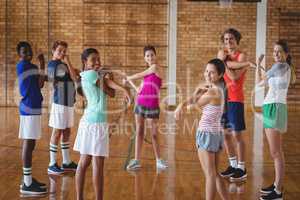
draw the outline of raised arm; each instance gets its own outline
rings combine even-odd
[[[266,80],[266,77],[264,67],[263,68],[261,64],[264,58],[264,55],[263,54],[259,56],[256,61],[256,67],[257,65],[256,72],[256,79],[255,81],[258,86],[260,86],[264,84]]]
[[[70,73],[71,78],[74,82],[78,81],[79,77],[79,71],[73,67],[70,60],[69,55],[66,55],[65,58],[66,63],[68,67],[68,69]]]
[[[144,78],[143,77],[148,75],[152,73],[155,73],[156,72],[156,68],[157,66],[155,65],[150,66],[149,68],[142,72],[134,74],[135,75],[127,76],[127,79],[128,81],[138,79]]]
[[[192,96],[189,97],[184,101],[179,104],[176,109],[174,115],[177,120],[180,118],[180,113],[181,115],[182,110],[184,107],[196,104],[198,104],[199,99],[207,92],[207,88],[203,88],[199,87],[193,92]]]
[[[131,98],[128,90],[127,90],[123,87],[117,83],[112,80],[108,78],[105,78],[105,83],[106,81],[107,86],[113,89],[118,90],[122,92],[123,92],[126,97],[127,101],[130,106],[131,102]]]
[[[45,59],[43,54],[42,53],[38,55],[37,58],[39,62],[40,66],[39,64],[39,87],[42,88],[43,88],[44,84],[44,83],[47,79],[47,77],[45,73]]]
[[[236,70],[245,68],[251,66],[251,64],[248,60],[247,62],[247,58],[245,54],[243,53],[241,53],[238,59],[238,61],[226,61],[226,64],[229,69],[231,69]]]

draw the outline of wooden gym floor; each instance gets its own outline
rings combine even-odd
[[[128,155],[128,150],[130,142],[130,127],[133,121],[131,110],[113,126],[114,131],[110,141],[110,156],[105,162],[104,199],[109,200],[176,200],[197,200],[204,199],[204,178],[196,152],[194,136],[199,116],[196,112],[187,113],[182,121],[175,123],[171,113],[162,113],[160,121],[160,140],[162,156],[169,162],[169,169],[162,172],[156,172],[154,157],[151,144],[144,142],[142,168],[139,172],[131,173],[124,170],[124,164]],[[263,133],[260,115],[255,116],[250,111],[246,115],[247,130],[245,134],[247,145],[247,162],[248,178],[245,183],[237,184],[226,182],[232,199],[241,200],[254,200],[259,198],[259,188],[272,183],[274,171],[268,148],[266,139]],[[22,176],[21,149],[21,142],[18,138],[19,117],[17,108],[11,108],[1,107],[0,114],[0,200],[14,200],[26,197],[20,197],[19,186]],[[49,158],[48,148],[51,130],[48,126],[48,115],[46,110],[43,116],[43,132],[42,139],[38,140],[33,159],[33,176],[43,182],[47,183],[50,193],[40,199],[58,199],[75,200],[74,174],[68,174],[58,177],[49,177],[47,173]],[[285,200],[293,200],[300,199],[300,125],[299,120],[300,112],[289,112],[288,131],[284,136],[283,143],[286,161],[285,192]],[[91,169],[86,176],[85,195],[87,200],[94,199],[94,193],[92,185]],[[77,113],[71,139],[73,145],[77,129],[78,121],[81,115]],[[227,166],[227,160],[224,151],[221,156],[220,170]],[[79,153],[71,151],[73,161],[78,162]],[[127,123],[128,135],[119,127]],[[61,164],[61,152],[59,151],[58,157]],[[25,199],[34,199],[29,196]]]

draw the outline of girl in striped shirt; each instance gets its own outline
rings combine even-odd
[[[223,76],[225,72],[225,65],[223,61],[219,59],[212,59],[207,64],[204,74],[206,82],[205,87],[198,87],[192,96],[185,101],[179,104],[175,112],[175,118],[179,120],[181,112],[184,106],[196,105],[203,108],[201,119],[198,128],[196,136],[196,144],[198,151],[198,156],[206,178],[206,200],[211,200],[215,199],[216,190],[217,190],[222,200],[226,200],[229,198],[222,179],[218,173],[219,154],[222,148],[223,140],[223,129],[221,123],[221,118],[223,113],[224,95],[224,83]]]

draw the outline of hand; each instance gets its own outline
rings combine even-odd
[[[264,54],[262,54],[257,58],[256,63],[257,66],[261,66],[261,62],[262,62],[264,58]]]
[[[248,61],[250,66],[250,67],[255,68],[257,68],[257,65],[254,63],[250,61]]]
[[[70,63],[70,58],[68,54],[67,53],[64,57],[64,60],[67,64]]]
[[[129,93],[126,91],[125,97],[125,101],[127,105],[127,107],[130,107],[132,100],[131,102],[131,97]]]
[[[220,60],[221,58],[223,61],[226,60],[226,59],[228,55],[228,53],[226,49],[221,49],[219,53]]]
[[[177,121],[178,119],[179,121],[181,114],[182,111],[180,106],[178,107],[177,108],[174,112],[174,117]]]

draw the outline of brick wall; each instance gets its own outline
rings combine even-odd
[[[122,69],[131,74],[145,69],[142,49],[145,44],[152,44],[157,46],[158,56],[160,63],[167,73],[167,53],[168,43],[167,39],[168,19],[168,9],[167,0],[112,0],[108,1],[100,0],[68,0],[64,1],[52,0],[48,6],[48,0],[30,0],[26,1],[8,0],[8,18],[7,23],[9,35],[0,34],[0,66],[2,70],[0,77],[1,84],[0,105],[16,105],[15,101],[18,91],[14,87],[16,77],[15,70],[15,64],[17,60],[15,49],[17,42],[21,40],[29,40],[33,45],[35,53],[39,49],[47,55],[51,56],[49,49],[55,40],[66,40],[69,44],[69,53],[74,67],[81,68],[80,54],[85,47],[95,47],[100,50],[102,63]],[[222,32],[229,27],[233,27],[239,30],[243,36],[239,47],[253,60],[255,59],[256,31],[256,3],[234,3],[231,9],[220,8],[217,2],[192,2],[184,0],[178,0],[177,76],[179,92],[185,97],[190,93],[197,83],[203,79],[203,70],[206,63],[209,59],[214,58],[221,43],[219,38]],[[299,11],[300,3],[296,0],[268,0],[267,63],[271,64],[272,43],[279,38],[279,24],[280,12],[278,8],[285,10]],[[254,82],[254,70],[250,69],[247,74],[246,87],[246,105],[250,107],[251,93]],[[0,32],[4,33],[5,23],[5,0],[0,0]],[[8,87],[5,86],[5,54],[4,49],[5,37],[8,43]],[[110,106],[119,106],[120,101],[120,94],[116,99],[110,102]],[[45,98],[45,106],[48,102],[49,87],[46,87],[43,91]],[[8,91],[7,104],[5,100],[5,89]],[[166,93],[164,89],[162,97]],[[48,7],[50,12],[48,16]]]
[[[177,77],[179,85],[181,84],[185,95],[191,93],[196,84],[204,80],[203,73],[207,61],[216,57],[217,52],[221,45],[220,38],[223,31],[229,27],[233,27],[240,31],[242,35],[242,39],[240,43],[240,49],[245,52],[253,60],[255,56],[256,34],[256,3],[237,3],[232,5],[232,8],[221,8],[217,2],[197,2],[179,1],[178,9],[178,65],[177,74],[184,74],[181,76]],[[248,106],[251,99],[251,91],[253,87],[254,79],[254,70],[250,69],[247,74],[247,77],[245,85],[246,91],[246,105]]]

